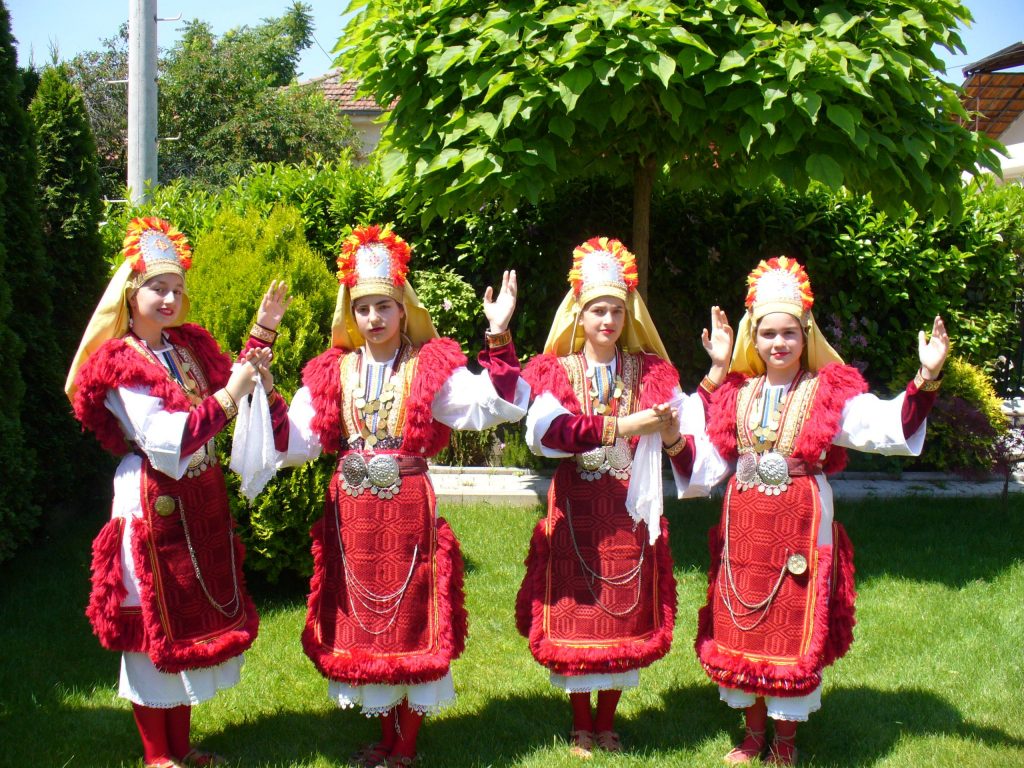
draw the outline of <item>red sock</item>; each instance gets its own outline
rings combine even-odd
[[[171,755],[176,759],[181,759],[191,751],[190,734],[190,722],[191,708],[188,704],[179,706],[166,710],[166,715],[168,739],[168,744]]]
[[[795,740],[798,722],[794,721],[773,720],[775,732],[775,737],[772,748],[774,753],[786,764],[792,764],[794,760],[796,749],[795,744]]]
[[[170,758],[165,714],[167,710],[156,708],[146,707],[133,703],[134,718],[142,741],[144,756],[144,762],[149,764]]]
[[[389,752],[393,749],[397,740],[397,718],[396,714],[398,709],[397,707],[390,710],[380,718],[381,722],[381,735],[380,744],[382,750]]]
[[[569,694],[573,715],[573,730],[592,731],[594,727],[591,713],[590,692],[577,692]]]
[[[758,697],[754,704],[745,709],[745,724],[747,730],[756,733],[764,734],[767,722],[767,710],[766,703],[764,698]]]
[[[594,727],[595,732],[610,731],[614,731],[614,718],[617,705],[622,694],[621,690],[610,689],[598,691],[597,712]]]
[[[397,741],[391,752],[392,755],[398,755],[413,758],[416,754],[416,747],[418,732],[425,716],[414,711],[409,706],[407,701],[403,701],[397,709]]]

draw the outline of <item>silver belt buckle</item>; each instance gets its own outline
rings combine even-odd
[[[358,453],[349,453],[342,461],[341,465],[342,485],[346,494],[353,497],[359,497],[369,485],[367,464],[363,456]]]
[[[401,485],[401,480],[399,464],[396,458],[389,454],[377,454],[366,465],[371,493],[382,499],[391,499],[399,493]]]
[[[186,471],[187,477],[196,477],[213,465],[217,463],[215,444],[214,438],[209,441],[192,454]]]
[[[737,461],[736,480],[738,490],[742,492],[755,487],[758,491],[767,495],[778,495],[787,490],[792,481],[788,469],[787,459],[782,455],[773,451],[768,451],[762,454],[746,453],[741,455]]]

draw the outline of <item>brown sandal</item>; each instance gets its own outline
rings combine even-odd
[[[588,730],[574,730],[570,732],[570,754],[581,759],[588,759],[592,758],[592,752],[594,745],[594,734]]]
[[[599,731],[595,735],[596,743],[598,747],[607,752],[614,753],[618,753],[622,752],[621,740],[619,734],[613,730]]]
[[[414,765],[417,759],[415,755],[410,756],[398,754],[393,755],[389,755],[380,765],[386,768],[409,768]]]

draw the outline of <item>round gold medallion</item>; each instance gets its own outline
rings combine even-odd
[[[154,508],[158,515],[165,517],[171,515],[175,510],[175,501],[173,497],[166,495],[160,495],[156,500],[154,504]]]

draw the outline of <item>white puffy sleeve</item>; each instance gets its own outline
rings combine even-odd
[[[307,387],[301,387],[295,394],[289,407],[288,420],[288,446],[285,452],[277,452],[277,467],[298,466],[319,456],[322,449],[318,435],[312,429],[311,425],[315,412],[310,391]]]
[[[128,387],[116,387],[106,393],[105,406],[118,420],[127,438],[143,452],[155,469],[172,478],[179,479],[186,473],[191,456],[180,455],[188,413],[165,411],[163,399],[150,394],[148,388]]]
[[[671,407],[678,409],[680,422],[680,435],[685,436],[692,436],[694,448],[693,462],[689,475],[684,474],[674,461],[670,461],[677,490],[677,498],[705,497],[709,495],[713,487],[727,477],[732,471],[731,463],[722,458],[707,436],[704,406],[698,394],[685,395],[677,387]]]
[[[433,418],[455,430],[483,430],[503,423],[519,421],[526,413],[531,389],[521,377],[517,382],[514,403],[503,400],[496,391],[487,372],[475,374],[461,365],[454,371],[434,397],[431,407]]]
[[[534,399],[527,412],[525,441],[535,455],[551,458],[564,458],[574,455],[571,453],[547,447],[541,442],[554,420],[561,415],[574,415],[564,408],[555,396],[549,392],[543,392]]]
[[[899,456],[919,456],[923,447],[927,423],[926,419],[911,436],[904,437],[902,415],[905,393],[887,401],[869,393],[856,395],[846,403],[841,416],[840,431],[833,441],[835,445],[860,451]]]

